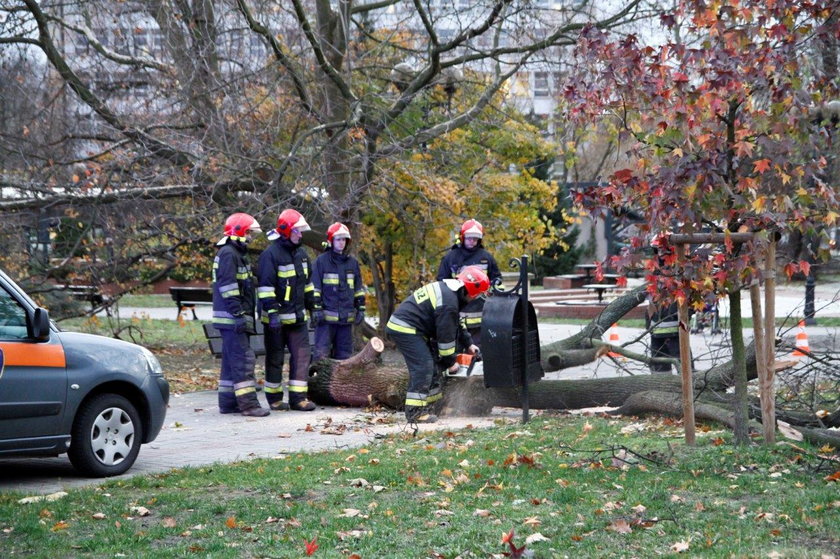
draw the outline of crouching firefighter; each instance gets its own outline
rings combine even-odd
[[[247,247],[252,235],[262,231],[258,223],[250,214],[234,213],[225,221],[224,236],[216,243],[220,247],[214,260],[212,272],[213,314],[213,325],[219,330],[222,340],[221,368],[218,389],[218,405],[221,413],[241,413],[246,416],[261,417],[269,415],[269,411],[261,406],[257,398],[254,370],[255,366],[255,355],[250,345],[249,334],[255,334],[255,296],[252,271],[247,255]]]
[[[453,371],[457,369],[456,356],[456,346],[467,348],[466,352],[473,355],[479,350],[472,342],[469,332],[461,326],[459,314],[466,305],[486,292],[490,286],[488,277],[479,267],[467,266],[453,279],[446,279],[428,284],[418,289],[400,304],[387,323],[386,332],[396,344],[405,359],[409,374],[409,381],[405,403],[406,420],[411,423],[432,423],[438,419],[430,407],[442,398],[442,373],[447,370]]]

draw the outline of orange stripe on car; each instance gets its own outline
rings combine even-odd
[[[4,343],[0,342],[0,348],[2,348],[4,356],[5,366],[29,366],[52,367],[65,367],[66,363],[64,350],[62,344],[39,344],[17,343]]]

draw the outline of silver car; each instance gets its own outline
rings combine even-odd
[[[55,456],[66,452],[75,468],[84,475],[102,477],[122,474],[134,464],[142,444],[152,442],[160,432],[165,419],[169,396],[169,386],[158,361],[150,351],[138,345],[100,336],[61,331],[49,319],[47,310],[38,307],[27,294],[0,270],[0,458],[15,456]]]

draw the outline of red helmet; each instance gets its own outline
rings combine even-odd
[[[490,282],[488,277],[482,269],[476,266],[467,266],[457,275],[457,279],[465,285],[467,293],[470,297],[475,297],[484,293],[490,288]]]
[[[293,229],[298,229],[300,232],[309,231],[310,227],[302,215],[297,211],[293,209],[285,209],[280,214],[277,221],[276,232],[280,235],[286,238],[290,238],[291,233]]]
[[[333,240],[340,239],[346,239],[349,241],[351,238],[350,232],[346,225],[339,222],[335,222],[328,228],[327,233],[327,239],[330,244],[332,244]]]
[[[235,239],[245,239],[249,233],[258,233],[262,231],[260,226],[256,219],[250,215],[245,213],[234,213],[227,218],[224,225],[224,233],[225,237],[220,240],[217,244],[222,244],[226,241],[227,237],[231,237]]]
[[[474,237],[479,239],[483,238],[484,230],[480,222],[474,219],[469,219],[462,224],[460,231],[460,237],[462,244],[466,237]]]

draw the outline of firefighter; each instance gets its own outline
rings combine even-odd
[[[314,287],[315,307],[321,309],[312,313],[315,330],[313,361],[328,357],[339,360],[345,359],[351,356],[353,347],[352,332],[352,325],[360,325],[365,317],[365,289],[357,259],[347,253],[352,238],[346,225],[336,221],[327,229],[327,250],[316,259],[313,267],[312,280]]]
[[[483,246],[484,227],[476,219],[469,219],[462,224],[458,239],[441,261],[436,279],[439,281],[448,278],[456,278],[465,266],[476,266],[482,270],[493,284],[501,281],[501,273],[494,258]],[[472,338],[473,343],[477,346],[481,346],[481,326],[484,298],[477,298],[461,311],[461,317]]]
[[[680,359],[679,337],[679,308],[677,302],[663,303],[655,302],[651,297],[648,313],[646,317],[647,326],[650,331],[650,343],[651,357]],[[651,245],[658,263],[657,274],[663,274],[663,268],[669,267],[674,254],[674,248],[667,243],[667,235],[658,235],[652,240]],[[649,367],[652,374],[672,374],[672,368],[671,363],[658,363],[650,362]]]
[[[446,370],[453,371],[457,369],[456,356],[456,344],[461,344],[469,354],[475,355],[479,349],[472,342],[469,332],[461,326],[459,314],[467,304],[477,299],[489,289],[490,281],[484,271],[474,265],[462,269],[455,279],[446,279],[428,284],[418,289],[400,304],[387,323],[386,332],[392,338],[403,355],[409,372],[409,381],[405,403],[405,416],[410,423],[431,423],[438,420],[429,407],[441,399],[441,373]]]
[[[311,271],[309,258],[301,244],[302,233],[311,229],[301,213],[291,209],[285,209],[279,215],[276,228],[269,233],[270,244],[260,255],[258,263],[258,286],[257,293],[264,330],[266,355],[265,392],[271,410],[287,410],[310,411],[315,409],[315,404],[308,399],[308,369],[310,361],[310,347],[306,311],[315,312],[314,288],[310,280]],[[290,354],[289,373],[289,403],[283,402],[282,371],[286,346]]]
[[[224,227],[224,236],[216,243],[220,247],[215,257],[212,270],[213,298],[213,325],[219,330],[222,340],[221,368],[218,389],[218,403],[221,414],[240,413],[245,416],[262,417],[269,415],[269,410],[262,407],[257,398],[254,370],[255,356],[247,336],[255,334],[255,323],[254,314],[255,302],[253,276],[247,253],[247,247],[252,235],[261,232],[260,224],[251,216],[244,213],[235,213],[227,218]]]

